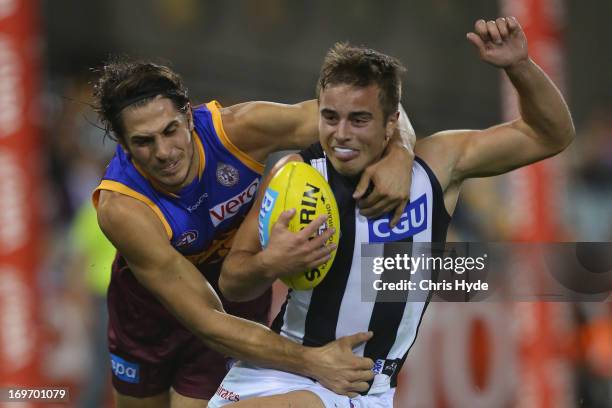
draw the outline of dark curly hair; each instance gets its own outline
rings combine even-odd
[[[405,73],[405,68],[397,59],[369,48],[353,46],[345,42],[335,44],[327,53],[320,71],[317,87],[317,98],[319,98],[321,90],[334,85],[345,84],[361,87],[366,87],[372,84],[378,85],[380,89],[379,99],[383,112],[385,122],[390,115],[397,111],[401,96],[401,76]]]
[[[113,58],[105,63],[103,67],[98,70],[99,76],[93,85],[94,109],[97,113],[107,136],[116,141],[124,141],[124,130],[121,115],[122,110],[129,106],[143,106],[157,96],[161,95],[171,100],[179,112],[187,113],[189,103],[188,92],[180,76],[169,67],[148,61],[133,60],[123,56]]]

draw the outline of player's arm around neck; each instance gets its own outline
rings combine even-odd
[[[268,102],[249,102],[232,106],[222,110],[222,119],[226,132],[235,145],[256,160],[264,161],[270,153],[281,150],[302,149],[318,141],[318,123],[319,119],[318,104],[315,99],[292,105],[288,105]],[[408,117],[400,106],[402,112],[399,122],[400,126],[393,134],[382,159],[378,162],[369,166],[363,173],[354,195],[364,216],[375,217],[394,211],[394,216],[391,221],[391,225],[395,225],[399,219],[408,200],[411,181],[411,168],[414,157],[413,150],[416,138]],[[366,197],[362,198],[372,183],[373,191]]]
[[[356,188],[353,196],[356,200],[361,214],[367,217],[375,218],[387,213],[394,212],[390,222],[391,227],[395,226],[399,221],[409,199],[416,138],[414,130],[407,114],[400,103],[397,126],[390,139],[381,159],[365,169]],[[370,193],[364,196],[371,183],[374,188]]]
[[[318,141],[318,109],[316,100],[310,100],[295,104],[286,104],[258,101],[242,103],[222,109],[222,121],[228,136],[236,146],[259,161],[264,161],[271,152],[294,149],[303,149]]]
[[[307,348],[283,338],[262,325],[226,314],[217,295],[203,276],[189,261],[171,247],[162,224],[148,207],[136,200],[113,192],[102,191],[98,207],[98,218],[101,229],[125,258],[139,282],[150,291],[188,328],[197,335],[211,348],[221,353],[260,365],[323,379],[332,378],[330,361],[339,362],[338,355],[323,349]],[[345,358],[341,361],[348,365],[368,363],[343,350]],[[344,393],[349,391],[353,385],[346,381],[336,388],[337,392]]]

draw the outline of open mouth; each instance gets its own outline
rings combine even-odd
[[[338,159],[342,161],[346,161],[351,160],[358,156],[359,152],[359,151],[351,148],[345,147],[344,147],[337,146],[333,147],[334,156]]]

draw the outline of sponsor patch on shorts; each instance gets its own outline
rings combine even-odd
[[[131,383],[139,383],[139,364],[129,362],[111,353],[111,365],[113,374],[120,380]]]
[[[236,402],[240,401],[240,395],[225,388],[224,389],[224,384],[221,384],[218,388],[216,392],[216,395],[225,400],[232,402]]]

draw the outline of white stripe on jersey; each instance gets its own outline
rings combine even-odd
[[[351,269],[340,308],[337,327],[336,328],[336,338],[354,334],[358,332],[367,332],[369,325],[369,318],[363,318],[366,316],[371,316],[374,305],[374,302],[367,302],[361,301],[361,244],[363,242],[368,242],[368,228],[367,219],[363,216],[359,214],[359,209],[355,208],[356,223],[355,228],[355,241]],[[365,342],[354,349],[354,353],[363,357]]]
[[[289,297],[283,318],[283,325],[281,329],[281,334],[299,343],[303,342],[305,331],[305,321],[312,294],[312,290],[300,291],[293,290],[288,296]]]

